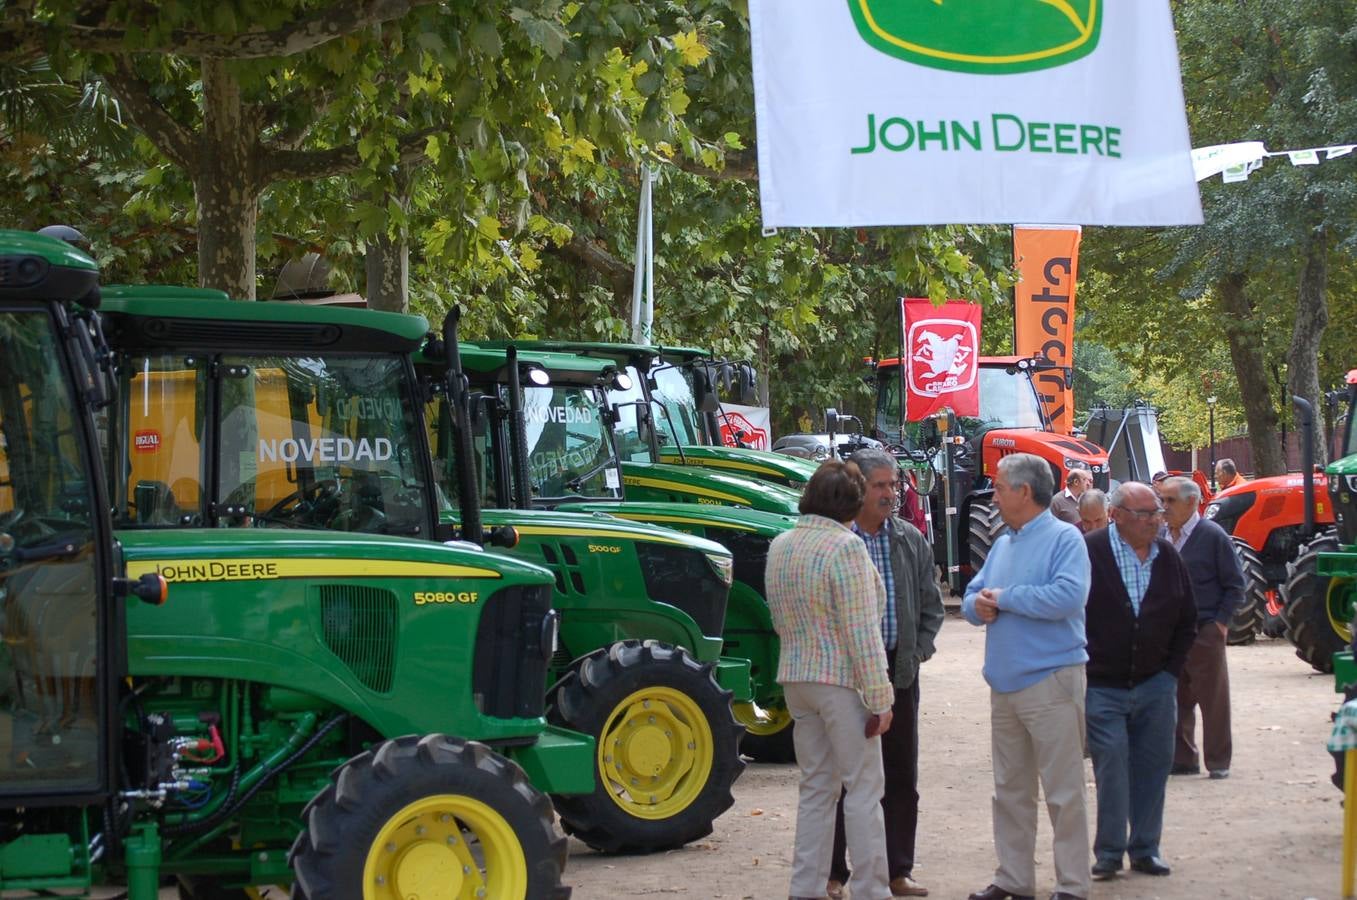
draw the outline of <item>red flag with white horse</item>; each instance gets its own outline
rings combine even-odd
[[[981,306],[963,301],[949,301],[939,306],[924,298],[904,298],[902,302],[905,330],[907,421],[920,421],[948,407],[958,416],[979,416],[978,375],[981,328]]]

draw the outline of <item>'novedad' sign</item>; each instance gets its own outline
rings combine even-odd
[[[1165,0],[750,0],[761,200],[765,227],[1040,222],[1111,225],[1172,225],[1201,223],[1170,11]]]

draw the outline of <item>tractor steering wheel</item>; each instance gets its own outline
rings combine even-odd
[[[307,487],[294,490],[277,501],[258,519],[283,522],[296,521],[306,524],[323,524],[328,521],[333,512],[342,491],[337,480],[315,481]]]

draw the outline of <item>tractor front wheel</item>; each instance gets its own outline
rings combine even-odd
[[[711,833],[714,820],[734,803],[731,787],[745,766],[738,753],[743,730],[732,715],[731,692],[721,690],[712,676],[712,664],[700,664],[684,649],[654,641],[625,640],[591,653],[579,660],[548,695],[548,717],[555,723],[596,738],[596,787],[590,795],[553,797],[564,830],[603,852],[650,852],[678,847]]]
[[[1332,654],[1347,648],[1351,640],[1352,592],[1348,579],[1335,579],[1319,575],[1317,569],[1317,555],[1322,552],[1331,552],[1339,549],[1338,539],[1332,534],[1323,534],[1305,547],[1295,561],[1288,565],[1288,578],[1285,588],[1286,604],[1284,614],[1286,622],[1286,637],[1295,645],[1297,656],[1322,673],[1332,673]]]
[[[399,900],[414,896],[447,900],[482,897],[528,900],[569,897],[560,880],[566,863],[567,841],[554,826],[550,801],[530,784],[522,769],[482,744],[438,734],[391,739],[355,757],[334,772],[331,783],[307,805],[303,815],[304,826],[289,854],[296,879],[292,896],[341,900]]]
[[[1230,622],[1227,641],[1231,646],[1252,643],[1264,624],[1268,599],[1269,586],[1266,580],[1261,562],[1255,551],[1245,542],[1239,538],[1232,538],[1232,544],[1244,577],[1243,601]]]
[[[778,700],[775,705],[761,706],[752,702],[735,704],[734,711],[737,720],[746,730],[740,744],[741,752],[755,761],[767,763],[790,763],[796,760],[793,738],[793,722],[784,701]]]

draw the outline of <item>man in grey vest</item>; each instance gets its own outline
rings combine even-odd
[[[919,797],[917,789],[918,741],[919,665],[933,655],[935,639],[945,614],[930,545],[918,529],[895,513],[900,479],[897,461],[884,451],[868,449],[851,456],[867,480],[867,496],[852,528],[862,538],[886,586],[887,606],[882,626],[889,673],[894,689],[893,721],[881,744],[886,784],[883,803],[890,884],[893,896],[927,896],[928,890],[913,879],[915,841]],[[841,803],[837,816],[830,880],[826,892],[831,899],[841,897],[848,875]]]

